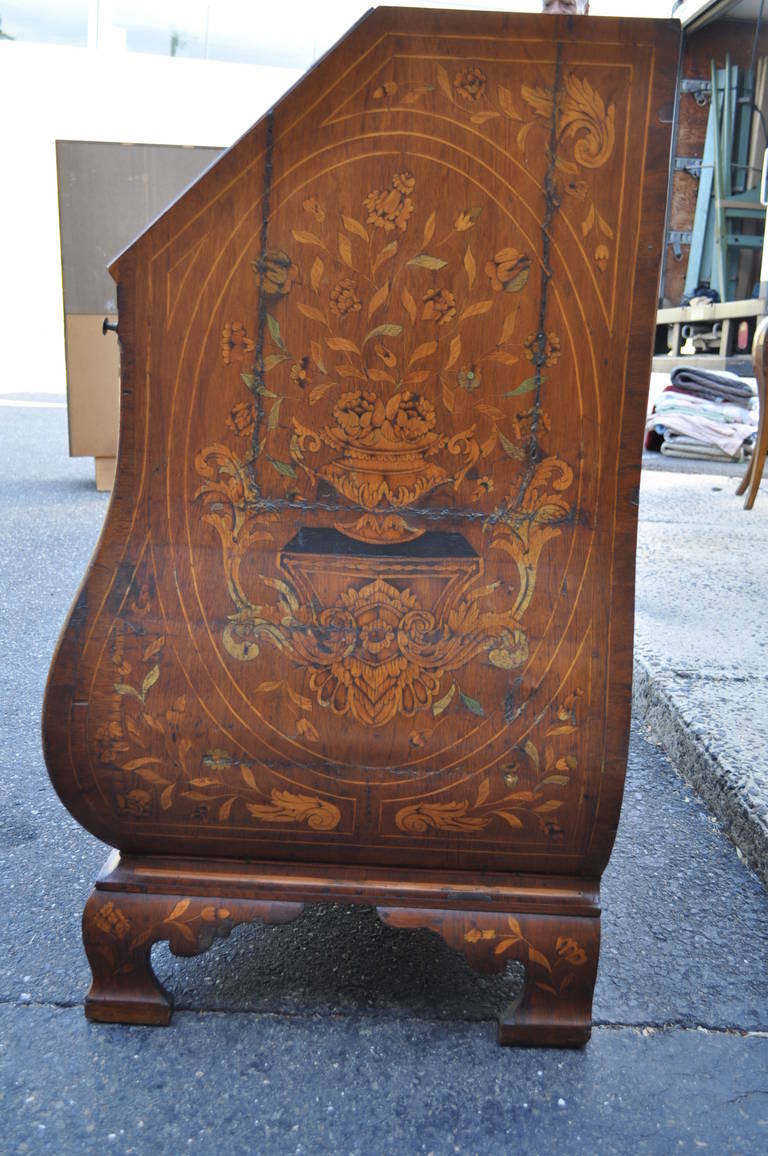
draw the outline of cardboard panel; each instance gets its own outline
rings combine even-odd
[[[119,399],[119,350],[115,334],[102,335],[101,328],[105,315],[116,321],[116,286],[107,270],[108,261],[143,229],[217,158],[219,149],[77,141],[57,141],[57,150],[70,452],[71,456],[90,456],[113,459],[117,451]]]
[[[69,444],[71,456],[116,457],[119,417],[119,346],[116,333],[101,334],[105,313],[66,315],[65,322],[66,362],[68,387]],[[106,315],[112,323],[117,319],[115,313]]]

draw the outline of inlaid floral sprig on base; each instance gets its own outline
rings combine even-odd
[[[534,975],[545,976],[534,980],[535,987],[551,996],[558,997],[565,995],[575,980],[574,970],[583,966],[588,962],[588,954],[575,938],[568,936],[557,936],[553,952],[546,954],[536,947],[523,934],[519,921],[511,916],[507,918],[508,929],[503,933],[492,927],[485,928],[475,927],[465,933],[464,940],[473,944],[481,942],[494,943],[493,955],[513,954],[515,958],[521,958],[534,969]]]

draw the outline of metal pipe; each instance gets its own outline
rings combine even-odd
[[[749,83],[750,103],[754,96],[755,88],[755,68],[759,37],[762,23],[765,0],[761,0],[760,6],[757,17],[751,55],[749,75]]]

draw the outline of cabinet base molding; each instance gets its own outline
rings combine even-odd
[[[87,1017],[96,1021],[154,1025],[168,1025],[172,1012],[171,1000],[153,973],[150,957],[152,945],[165,940],[176,957],[205,953],[216,938],[226,938],[236,925],[257,921],[275,925],[297,919],[309,902],[361,903],[374,907],[384,924],[401,930],[428,929],[441,936],[449,947],[462,953],[474,971],[500,974],[510,962],[523,964],[527,976],[519,1001],[499,1012],[499,1043],[535,1046],[581,1046],[589,1039],[600,935],[599,893],[596,881],[590,879],[488,875],[469,882],[457,872],[423,873],[381,869],[353,869],[333,866],[217,861],[191,861],[160,857],[120,856],[117,852],[108,859],[83,912],[83,940],[94,979],[84,1005]]]

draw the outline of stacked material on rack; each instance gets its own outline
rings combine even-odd
[[[671,374],[669,386],[660,394],[646,423],[646,449],[657,450],[668,456],[727,461],[741,461],[751,453],[757,429],[757,383],[728,372],[720,372],[692,367],[677,367]]]

